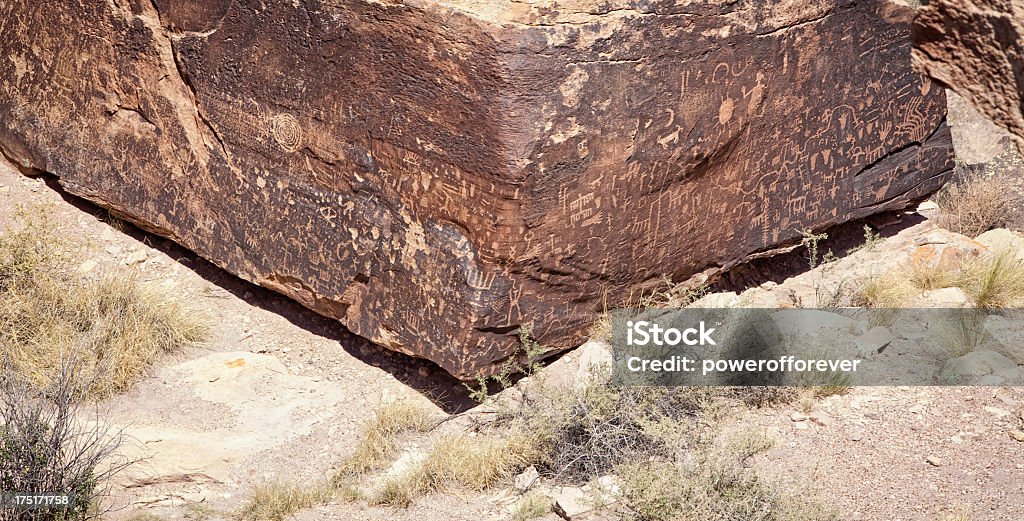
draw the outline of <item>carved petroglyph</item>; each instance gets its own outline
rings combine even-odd
[[[772,32],[783,21],[764,3],[751,3],[749,17],[764,27],[720,26],[730,6],[710,3],[698,14],[653,17],[634,10],[561,23],[559,7],[550,10],[551,25],[528,20],[499,25],[430,0],[413,4],[342,1],[322,3],[317,16],[337,23],[310,25],[305,3],[271,2],[258,11],[232,7],[189,14],[189,27],[217,28],[215,37],[170,32],[168,12],[148,13],[141,32],[134,13],[99,2],[9,3],[0,5],[0,50],[0,146],[15,147],[33,166],[53,170],[71,192],[100,200],[169,235],[227,270],[281,292],[394,349],[430,359],[461,378],[492,370],[518,349],[517,326],[533,321],[539,342],[560,348],[576,345],[594,314],[665,274],[711,273],[812,229],[902,205],[938,186],[950,164],[941,90],[929,87],[904,64],[910,12],[873,0],[828,12],[816,21]],[[614,29],[589,30],[614,16]]]
[[[282,149],[287,152],[294,152],[299,149],[302,144],[303,135],[302,128],[295,117],[286,113],[273,116],[269,120],[269,132],[273,138]]]

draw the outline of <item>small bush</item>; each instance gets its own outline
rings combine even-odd
[[[996,251],[991,254],[973,258],[954,268],[941,268],[925,263],[913,263],[906,273],[893,272],[867,280],[857,291],[854,303],[865,307],[883,309],[903,308],[918,292],[952,287],[959,288],[972,297],[977,307],[987,309],[1015,307],[1024,304],[1024,263],[1009,251]],[[874,314],[873,320],[884,325],[885,319]]]
[[[731,454],[711,453],[692,463],[663,461],[648,464],[634,463],[623,464],[615,469],[623,484],[623,497],[620,507],[624,519],[641,521],[665,521],[677,519],[691,519],[705,521],[837,521],[838,516],[806,497],[795,497],[765,482],[752,470],[742,468],[740,460]]]
[[[331,497],[330,489],[320,486],[305,488],[293,484],[275,483],[258,486],[247,502],[233,517],[240,521],[280,521],[297,512],[329,501]]]
[[[939,226],[955,232],[974,237],[986,231],[1004,226],[1014,191],[1012,183],[1007,177],[1000,175],[975,175],[949,184],[939,192],[935,200],[941,211],[938,221]]]
[[[429,492],[459,489],[481,491],[503,480],[509,479],[524,468],[541,458],[542,453],[538,444],[538,438],[520,433],[497,434],[470,436],[466,434],[447,435],[435,441],[424,461],[403,473],[387,478],[373,500],[374,503],[406,508],[418,496]]]
[[[0,359],[0,466],[0,490],[33,493],[71,493],[74,497],[73,508],[58,511],[34,510],[19,513],[17,519],[26,521],[43,520],[73,520],[90,519],[100,516],[100,501],[108,479],[133,463],[120,457],[118,451],[123,439],[120,432],[112,432],[96,418],[86,418],[83,400],[89,393],[92,382],[82,377],[74,360],[63,358],[56,371],[42,388],[29,381],[6,359]]]

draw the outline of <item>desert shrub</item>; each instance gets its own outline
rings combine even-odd
[[[1000,175],[984,175],[976,174],[950,183],[940,191],[935,200],[941,211],[938,220],[940,226],[951,231],[974,237],[986,231],[1004,226],[1014,191],[1012,183],[1007,177]]]
[[[969,274],[962,265],[951,268],[938,263],[924,262],[911,262],[907,278],[913,287],[921,291],[932,290],[953,287],[963,287],[969,283]]]
[[[578,484],[607,473],[617,464],[634,459],[670,454],[673,443],[684,429],[691,435],[700,430],[693,420],[710,407],[713,390],[692,388],[675,388],[669,389],[634,387],[613,388],[597,380],[573,391],[558,393],[534,403],[521,414],[527,430],[540,438],[547,457],[538,463],[541,470],[555,479]]]
[[[0,467],[0,490],[28,493],[69,493],[75,498],[71,508],[60,510],[31,510],[17,513],[18,520],[72,520],[91,519],[100,516],[99,503],[109,478],[132,463],[120,457],[118,451],[123,439],[120,432],[110,431],[99,418],[86,415],[85,398],[89,395],[92,382],[78,371],[79,366],[73,359],[63,358],[56,371],[42,388],[29,381],[6,359],[0,360]]]
[[[1024,303],[1024,263],[1010,251],[996,251],[991,254],[972,258],[953,268],[935,266],[928,263],[912,263],[906,271],[896,271],[872,278],[861,284],[855,295],[854,303],[872,308],[903,308],[918,292],[952,287],[959,288],[972,297],[977,307],[986,309],[1015,307]]]
[[[590,381],[572,388],[549,389],[530,395],[519,407],[502,412],[498,420],[521,432],[530,433],[533,445],[541,451],[532,462],[546,476],[557,481],[580,484],[608,473],[618,465],[632,461],[675,457],[700,443],[713,434],[728,409],[740,406],[762,407],[788,403],[797,398],[797,391],[790,387],[644,387],[608,385],[606,375],[598,373]]]
[[[618,508],[624,519],[640,521],[665,521],[677,519],[698,519],[702,521],[831,521],[839,519],[837,515],[807,497],[797,498],[760,478],[755,471],[743,468],[738,459],[727,454],[704,454],[700,459],[692,463],[663,461],[652,463],[628,463],[615,468],[622,481],[623,497]]]
[[[763,433],[752,430],[740,430],[729,436],[719,436],[706,440],[693,448],[685,458],[662,458],[649,463],[627,462],[616,466],[615,472],[621,479],[623,496],[618,509],[624,519],[650,521],[677,519],[699,519],[703,521],[831,521],[839,518],[807,494],[797,495],[763,479],[753,470],[745,467],[748,459],[771,448],[775,442]]]
[[[46,211],[21,212],[17,225],[0,236],[0,351],[15,370],[39,387],[46,387],[57,372],[62,357],[75,358],[79,369],[92,384],[90,390],[97,398],[125,390],[141,376],[159,356],[199,342],[206,336],[206,326],[181,300],[155,287],[141,283],[131,273],[114,273],[96,278],[77,277],[68,267],[74,257],[70,248],[56,237],[52,227],[44,217]]]
[[[297,512],[329,501],[331,497],[331,491],[328,487],[322,486],[303,487],[298,485],[275,482],[258,486],[243,507],[232,516],[239,521],[280,521]]]

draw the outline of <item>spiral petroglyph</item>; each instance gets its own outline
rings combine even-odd
[[[281,148],[287,152],[294,152],[301,147],[303,134],[302,129],[297,119],[293,116],[287,113],[283,113],[272,117],[269,121],[269,129],[271,135]]]

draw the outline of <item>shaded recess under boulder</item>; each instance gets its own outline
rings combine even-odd
[[[433,360],[459,378],[490,371],[518,350],[520,326],[532,322],[532,334],[545,345],[564,349],[579,344],[595,314],[671,277],[709,276],[799,238],[802,233],[908,205],[938,189],[953,169],[943,92],[910,68],[910,9],[882,0],[571,2],[377,1],[209,2],[196,0],[32,2],[0,3],[0,150],[23,168],[52,172],[68,191],[114,210],[250,281],[274,289],[392,349]]]

